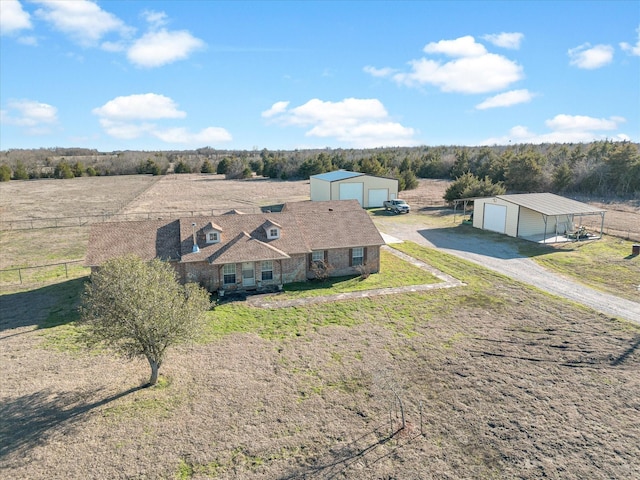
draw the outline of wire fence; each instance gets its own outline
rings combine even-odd
[[[61,279],[77,278],[88,274],[90,269],[83,265],[85,259],[78,259],[65,262],[44,265],[17,267],[8,269],[0,270],[0,287],[8,287],[38,284],[55,282]]]
[[[109,213],[64,217],[20,219],[0,221],[0,231],[27,230],[33,229],[52,228],[84,226],[97,223],[167,219],[179,217],[210,216],[220,215],[227,213],[232,209],[225,209],[188,210],[178,211],[137,212],[129,213]],[[265,211],[264,208],[252,206],[244,206],[238,209],[244,213],[259,213]]]

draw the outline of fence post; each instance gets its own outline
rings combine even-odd
[[[22,282],[21,269],[18,269],[20,284],[22,284]]]
[[[69,277],[68,276],[68,264],[66,263],[64,264],[65,268],[65,276],[68,280]]]

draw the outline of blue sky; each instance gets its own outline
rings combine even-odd
[[[282,2],[166,1],[0,0],[0,149],[54,147],[87,147],[104,151],[189,149],[208,146],[219,149],[363,148],[389,146],[481,145],[554,142],[587,142],[603,139],[640,141],[640,2],[636,1],[465,1],[375,1],[286,1]]]

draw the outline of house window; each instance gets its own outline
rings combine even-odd
[[[279,230],[276,228],[271,228],[269,231],[269,238],[278,238],[279,236]]]
[[[236,284],[236,264],[225,264],[223,268],[223,282],[225,285]]]
[[[325,258],[325,252],[323,251],[313,251],[312,254],[312,263],[315,263],[324,262]]]
[[[207,242],[210,243],[216,243],[220,241],[219,238],[219,232],[209,232],[207,235]]]
[[[271,261],[263,261],[262,264],[261,271],[261,275],[262,281],[268,281],[273,279],[273,262]]]
[[[364,256],[364,248],[362,247],[352,248],[352,266],[356,266],[361,265],[363,264]]]

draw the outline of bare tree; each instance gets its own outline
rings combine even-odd
[[[145,357],[151,366],[151,375],[148,385],[157,383],[159,370],[169,347],[196,337],[205,323],[204,314],[210,307],[209,293],[195,284],[180,285],[176,280],[175,271],[168,263],[157,260],[146,262],[135,256],[126,256],[110,260],[91,276],[91,281],[86,286],[81,309],[82,322],[86,325],[85,340],[90,344],[105,344],[128,358]]]

